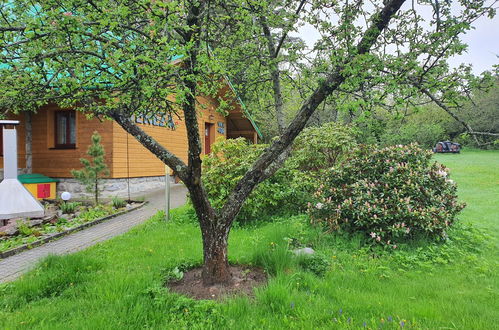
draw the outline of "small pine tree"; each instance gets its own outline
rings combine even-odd
[[[92,143],[88,148],[87,153],[91,158],[92,161],[81,157],[80,161],[84,167],[82,170],[72,170],[71,173],[74,177],[85,185],[87,191],[94,194],[96,206],[98,204],[99,192],[99,185],[101,178],[109,175],[109,171],[104,159],[105,153],[103,146],[101,144],[101,137],[96,130],[91,137]]]

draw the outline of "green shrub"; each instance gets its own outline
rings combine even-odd
[[[73,214],[76,210],[80,203],[76,202],[64,202],[60,204],[60,208],[63,214]]]
[[[258,145],[250,144],[243,138],[219,140],[212,145],[212,153],[203,159],[203,181],[211,202],[215,208],[222,208],[229,194],[233,188],[263,151],[266,145]],[[305,195],[300,191],[299,184],[300,177],[297,171],[285,165],[270,178],[258,185],[245,202],[237,218],[238,222],[245,222],[259,217],[282,213],[292,213],[303,208]]]
[[[315,199],[309,206],[309,213],[313,221],[327,226],[329,230],[362,233],[370,242],[396,248],[396,244],[416,237],[445,238],[447,229],[452,224],[464,205],[457,202],[456,187],[448,175],[448,168],[431,161],[431,152],[424,151],[415,144],[405,146],[395,146],[378,149],[373,146],[363,146],[339,167],[328,171],[324,178],[323,183],[314,195]]]
[[[320,127],[313,127],[305,129],[297,139],[289,158],[279,170],[270,178],[258,185],[245,202],[236,221],[244,222],[258,218],[274,215],[292,214],[305,210],[310,197],[317,185],[317,174],[339,162],[352,148],[355,144],[353,129],[330,123]],[[238,139],[218,140],[212,147],[212,153],[203,159],[203,181],[213,207],[218,208],[223,206],[230,192],[268,145],[251,145],[243,138]]]
[[[126,201],[116,196],[112,198],[112,204],[113,208],[117,209],[125,207],[127,203],[126,202]]]
[[[350,127],[331,122],[319,127],[310,127],[305,129],[296,139],[293,145],[293,150],[290,162],[298,169],[303,172],[315,172],[330,168],[339,163],[356,145],[354,130]]]

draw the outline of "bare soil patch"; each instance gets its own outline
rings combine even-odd
[[[232,276],[232,283],[227,285],[220,285],[204,286],[202,281],[201,274],[202,268],[195,268],[185,272],[182,280],[169,282],[166,285],[171,291],[186,295],[192,298],[197,299],[221,300],[226,297],[242,294],[249,296],[254,296],[253,288],[264,285],[267,281],[267,276],[262,269],[243,265],[229,266]]]

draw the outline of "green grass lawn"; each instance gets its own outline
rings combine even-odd
[[[465,151],[459,155],[437,155],[436,159],[451,168],[451,178],[458,182],[460,199],[469,204],[460,217],[462,225],[449,233],[450,239],[444,244],[412,244],[388,253],[374,253],[362,247],[355,238],[332,237],[308,226],[306,216],[296,216],[248,228],[236,228],[231,232],[229,251],[231,262],[265,265],[272,275],[267,286],[257,289],[255,298],[232,298],[220,303],[208,301],[196,301],[168,292],[162,282],[167,271],[180,264],[200,264],[202,255],[199,229],[189,220],[190,212],[186,207],[175,210],[172,223],[165,224],[159,215],[124,235],[70,256],[48,258],[36,269],[16,282],[0,287],[0,329],[26,328],[67,329],[160,328],[198,328],[273,329],[296,328],[305,329],[328,328],[373,328],[490,329],[499,328],[499,205],[499,151]],[[292,239],[313,246],[330,266],[323,278],[299,266],[286,248]]]

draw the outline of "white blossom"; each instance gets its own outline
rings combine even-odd
[[[445,178],[446,176],[447,178],[448,173],[444,170],[439,170],[438,169],[437,174]]]

